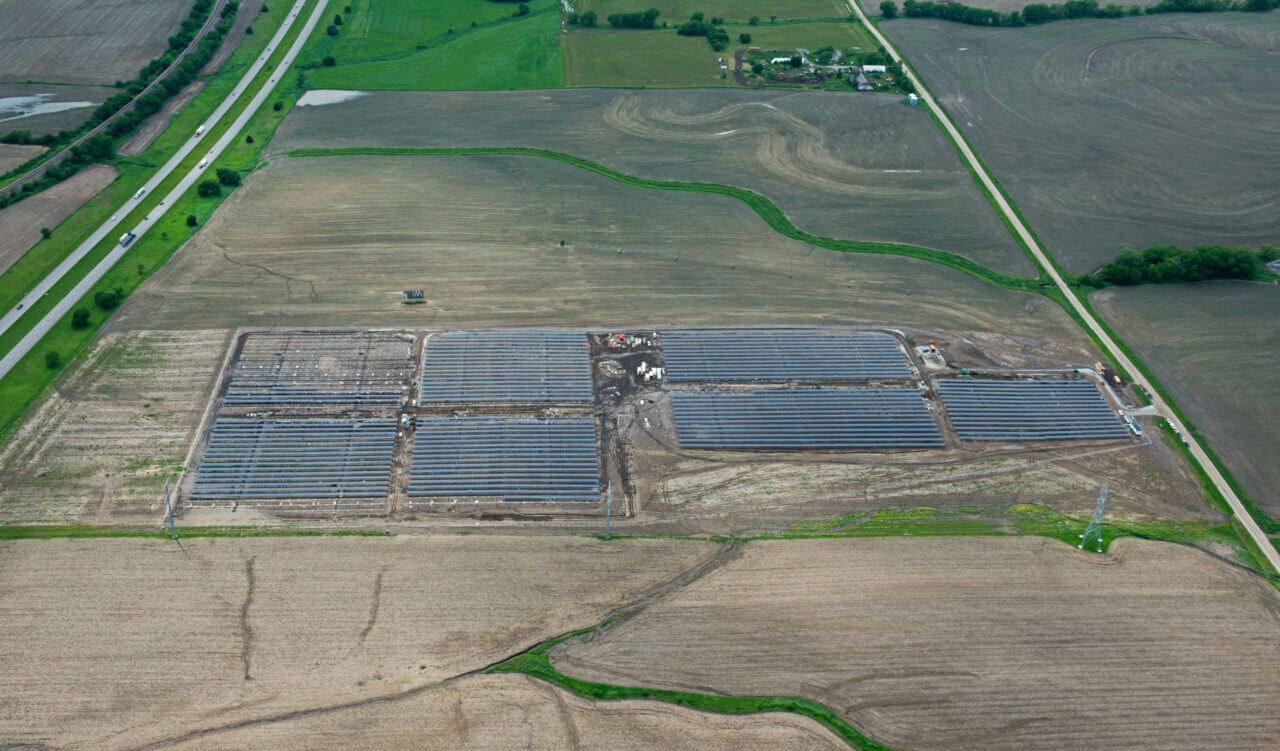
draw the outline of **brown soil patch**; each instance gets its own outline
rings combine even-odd
[[[556,664],[569,675],[615,683],[656,685],[737,694],[800,695],[823,701],[875,738],[895,748],[1010,749],[1079,747],[1240,749],[1270,747],[1280,728],[1280,597],[1257,577],[1187,547],[1139,540],[1119,540],[1105,557],[1081,552],[1059,542],[1034,538],[940,538],[751,542],[739,558],[596,638],[571,641],[553,655]]]
[[[486,675],[467,678],[399,701],[298,718],[262,726],[213,735],[172,746],[180,751],[207,751],[252,748],[306,751],[317,748],[436,749],[513,750],[607,749],[645,751],[652,749],[704,749],[708,751],[772,751],[776,749],[847,749],[846,745],[827,729],[807,718],[781,713],[762,715],[732,716],[704,713],[663,703],[634,701],[591,702],[525,675]]]
[[[245,35],[246,30],[259,16],[264,0],[248,0],[240,5],[232,25],[218,50],[201,71],[201,75],[209,75],[218,70],[232,54]]]
[[[11,682],[0,727],[0,743],[30,743],[60,748],[121,749],[251,719],[401,693],[483,667],[552,636],[602,619],[612,609],[710,556],[717,549],[708,544],[658,540],[604,542],[583,538],[452,537],[193,539],[181,543],[140,540],[67,540],[12,542],[0,545],[0,624],[0,659]]]
[[[62,377],[54,391],[0,450],[0,520],[8,523],[40,520],[121,521],[158,518],[164,507],[162,489],[166,477],[175,476],[182,466],[213,386],[229,333],[221,331],[135,332],[107,335],[97,341],[94,351]]]
[[[0,174],[5,173],[41,154],[45,151],[47,147],[36,145],[6,144],[0,144]]]
[[[0,210],[0,273],[8,269],[41,239],[40,231],[42,227],[54,228],[112,182],[118,173],[114,167],[106,165],[91,165],[70,178],[19,202]]]
[[[193,82],[187,86],[175,97],[167,102],[165,106],[146,120],[140,128],[118,150],[119,154],[125,156],[135,156],[144,152],[165,129],[174,116],[184,108],[205,86],[206,80],[202,79]]]

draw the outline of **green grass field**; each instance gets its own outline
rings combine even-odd
[[[735,86],[733,79],[720,69],[717,58],[724,57],[727,63],[733,59],[730,52],[715,53],[704,38],[681,36],[670,30],[649,31],[575,32],[564,36],[565,79],[568,86],[594,87],[613,86],[653,87]]]
[[[691,87],[736,85],[730,71],[722,70],[718,62],[721,57],[731,69],[735,50],[749,47],[818,49],[827,45],[847,49],[873,50],[877,47],[860,25],[847,22],[806,22],[729,27],[733,45],[723,52],[714,52],[704,38],[680,36],[670,29],[647,31],[575,31],[563,36],[565,85],[583,87]],[[752,35],[749,45],[737,42],[742,32]]]
[[[563,87],[565,67],[559,46],[560,4],[554,0],[530,0],[531,14],[515,17],[515,5],[485,0],[393,0],[389,4],[364,2],[352,6],[336,38],[321,34],[309,45],[305,58],[314,62],[332,55],[337,65],[313,68],[305,77],[309,88],[416,89],[498,89]]]
[[[847,16],[852,12],[841,0],[582,0],[573,6],[579,11],[594,10],[603,24],[610,14],[655,8],[660,11],[659,22],[678,23],[688,19],[693,12],[703,12],[707,18],[719,17],[731,22],[746,22],[752,16],[758,16],[766,25],[772,16],[783,19]]]

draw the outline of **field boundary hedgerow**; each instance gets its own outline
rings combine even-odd
[[[551,648],[569,639],[598,630],[623,614],[617,614],[596,626],[571,632],[546,641],[488,668],[485,673],[517,673],[529,675],[557,686],[574,694],[595,701],[630,700],[648,700],[668,703],[700,711],[722,714],[752,714],[766,712],[788,712],[808,717],[822,724],[859,751],[892,751],[889,747],[869,739],[830,708],[819,702],[803,698],[779,696],[743,696],[717,695],[664,689],[606,684],[574,678],[561,673],[550,661],[549,652]]]
[[[285,153],[285,157],[376,156],[482,156],[499,155],[526,156],[550,159],[591,172],[632,187],[657,190],[698,192],[725,196],[742,201],[773,229],[784,236],[833,251],[900,255],[939,263],[1008,289],[1042,293],[1037,279],[1014,277],[998,273],[964,256],[931,248],[903,244],[836,239],[811,234],[796,227],[779,206],[766,196],[744,188],[716,183],[649,179],[630,175],[589,160],[554,150],[524,147],[395,148],[390,147],[340,147],[336,148],[304,148]]]

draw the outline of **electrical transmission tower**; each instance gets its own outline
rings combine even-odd
[[[1081,535],[1081,542],[1078,547],[1082,550],[1091,538],[1096,538],[1097,546],[1097,552],[1102,552],[1101,522],[1107,499],[1109,483],[1105,483],[1100,493],[1095,510],[1089,523],[1085,530]]]

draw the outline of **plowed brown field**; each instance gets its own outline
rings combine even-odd
[[[734,694],[799,695],[823,701],[874,738],[896,749],[1021,749],[1050,748],[1238,749],[1271,747],[1280,729],[1280,596],[1259,578],[1198,551],[1170,544],[1124,538],[1104,556],[1081,552],[1062,543],[1038,538],[933,538],[749,543],[739,558],[594,638],[570,641],[553,653],[553,663],[572,676],[614,683],[656,685]]]

